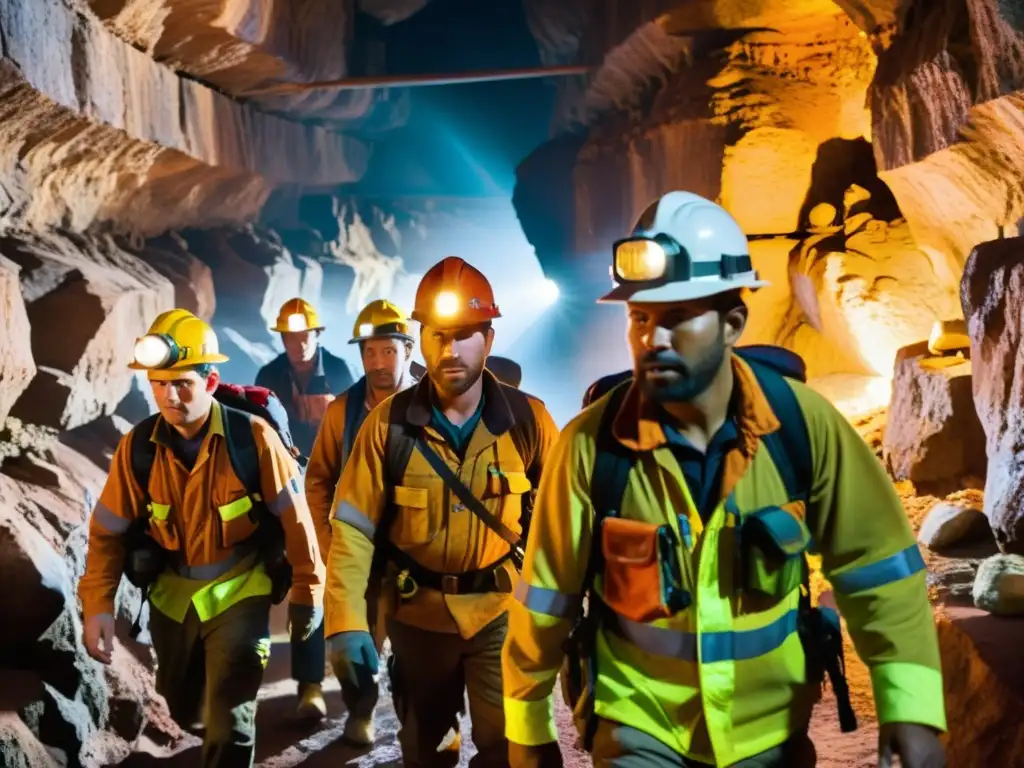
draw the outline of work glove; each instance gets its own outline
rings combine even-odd
[[[112,658],[112,653],[115,634],[115,621],[113,615],[109,613],[103,613],[86,618],[83,631],[83,642],[90,657],[105,665],[110,665]]]
[[[563,768],[563,761],[558,742],[553,742],[532,746],[521,745],[510,741],[508,757],[511,768]]]
[[[289,606],[289,621],[291,638],[298,642],[306,641],[316,630],[323,621],[323,606],[312,606],[291,602]]]
[[[344,631],[330,636],[327,641],[329,659],[336,676],[342,684],[347,683],[361,695],[376,689],[379,673],[379,655],[369,631]]]

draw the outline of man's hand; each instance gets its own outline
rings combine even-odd
[[[313,634],[323,621],[323,606],[310,606],[298,603],[289,603],[289,616],[290,634],[293,640],[300,642],[305,641]]]
[[[347,631],[330,636],[327,641],[329,659],[339,681],[348,681],[357,691],[364,692],[373,687],[375,690],[379,676],[379,655],[370,633],[366,631]]]
[[[927,726],[911,723],[889,723],[881,726],[879,731],[878,754],[878,768],[895,768],[898,764],[904,768],[945,768],[946,762],[945,751],[935,730]],[[899,756],[899,762],[894,761],[895,756]]]
[[[509,761],[511,768],[562,768],[563,760],[558,743],[554,742],[533,746],[525,746],[509,741]]]
[[[83,641],[89,656],[106,666],[111,663],[114,638],[115,634],[115,621],[113,615],[108,613],[103,613],[86,618],[83,633]]]

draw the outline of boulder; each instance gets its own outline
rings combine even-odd
[[[3,319],[3,331],[0,335],[0,427],[18,398],[27,387],[37,371],[32,355],[30,326],[18,279],[20,268],[17,264],[0,255],[0,315]]]
[[[30,523],[5,504],[0,510],[0,582],[4,587],[0,594],[0,613],[7,624],[0,640],[0,658],[6,663],[23,658],[35,645],[40,637],[61,614],[69,600],[72,605],[76,602],[70,593],[70,581],[66,566],[59,555]]]
[[[1018,726],[1024,719],[1024,700],[1020,695],[1024,679],[1021,674],[1018,651],[1024,641],[1024,623],[985,615],[975,608],[944,609],[936,619],[941,652],[948,732],[944,737],[947,765],[957,768],[982,768],[1024,765],[1024,730]]]
[[[942,550],[971,539],[981,531],[988,532],[988,522],[981,510],[968,506],[939,502],[930,509],[922,523],[918,535],[919,542],[934,550]]]
[[[120,248],[108,237],[88,238],[70,234],[20,232],[0,236],[0,251],[21,266],[21,286],[32,328],[33,355],[40,370],[11,412],[23,421],[71,429],[104,414],[111,414],[130,389],[132,372],[127,368],[136,339],[145,333],[152,318],[173,305],[173,286],[153,269]]]
[[[883,444],[883,457],[890,474],[898,480],[910,480],[916,484],[948,480],[970,474],[982,475],[985,470],[984,436],[971,396],[971,361],[954,358],[935,358],[928,355],[926,341],[900,350],[896,364]]]
[[[961,287],[961,299],[971,341],[971,359],[976,372],[973,381],[974,404],[985,434],[988,459],[984,509],[1002,552],[1024,554],[1024,461],[1019,450],[1020,436],[1024,431],[1024,410],[1020,406],[1020,393],[1024,385],[1024,348],[1021,344],[1024,320],[1024,236],[983,243],[977,246],[965,264]]]
[[[974,602],[977,607],[998,615],[1017,616],[1024,615],[1024,556],[999,554],[985,560],[979,567],[973,589]]]

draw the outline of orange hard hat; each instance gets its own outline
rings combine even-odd
[[[476,325],[501,317],[499,309],[495,302],[492,288],[488,280],[481,272],[461,258],[452,256],[444,259],[426,273],[418,286],[412,318],[425,326],[438,330],[448,330]]]

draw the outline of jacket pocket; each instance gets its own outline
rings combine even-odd
[[[177,528],[170,518],[171,509],[169,505],[159,504],[152,501],[149,505],[150,514],[148,530],[150,535],[157,544],[165,550],[178,551],[181,547],[180,539]]]
[[[780,506],[769,506],[756,511],[744,519],[741,530],[741,558],[743,569],[743,584],[746,591],[755,595],[777,599],[782,599],[800,586],[803,580],[804,554],[811,544],[811,535],[803,519],[803,502],[793,502]]]
[[[530,492],[534,487],[524,471],[502,471],[495,463],[488,466],[487,482],[482,498],[495,498],[510,495],[520,495]]]
[[[257,526],[251,519],[252,499],[246,495],[216,508],[220,520],[221,542],[222,547],[229,548],[246,540],[255,533]]]
[[[394,486],[394,503],[398,509],[395,523],[391,533],[392,542],[400,548],[410,547],[429,543],[437,533],[431,523],[431,511],[429,507],[429,489],[406,486]]]
[[[670,617],[689,604],[691,598],[682,588],[675,536],[670,526],[617,518],[605,518],[601,532],[604,563],[603,600],[614,612],[631,620],[644,623],[657,619]]]

